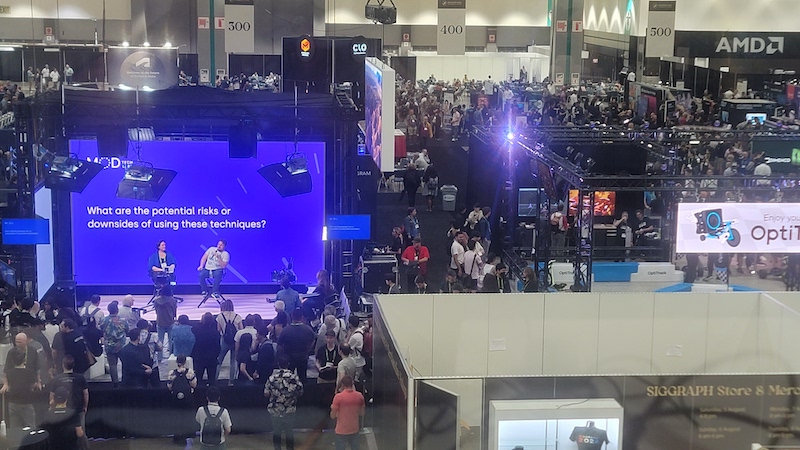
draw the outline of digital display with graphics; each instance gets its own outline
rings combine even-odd
[[[107,56],[109,83],[116,86],[123,85],[135,88],[166,89],[178,84],[178,50],[173,48],[144,48],[122,47],[109,47]]]
[[[595,191],[594,206],[594,216],[615,216],[616,200],[616,192],[610,191]],[[578,200],[578,190],[569,190],[569,214],[574,216],[577,212]]]
[[[148,274],[148,257],[155,252],[158,241],[163,239],[177,260],[176,277],[179,284],[197,283],[197,269],[202,253],[221,239],[227,240],[231,258],[224,284],[272,283],[271,271],[283,267],[281,257],[292,258],[299,281],[314,280],[315,272],[324,266],[324,244],[321,238],[324,224],[325,150],[323,143],[299,143],[299,151],[306,155],[313,188],[309,193],[283,198],[257,171],[264,166],[283,160],[292,143],[259,142],[257,158],[229,159],[227,142],[141,142],[141,158],[157,168],[174,170],[178,173],[157,203],[116,197],[117,186],[131,162],[112,158],[97,158],[96,141],[70,141],[70,151],[80,158],[96,159],[107,167],[82,192],[72,196],[72,220],[75,276],[78,284],[122,285],[151,284]]]
[[[2,245],[50,244],[49,227],[49,220],[43,219],[2,219]]]
[[[800,253],[800,203],[681,203],[678,208],[677,221],[677,253]]]
[[[327,217],[327,238],[330,240],[369,240],[370,236],[371,216],[367,215],[336,215]]]
[[[366,129],[365,131],[367,148],[375,161],[378,167],[381,167],[382,125],[382,73],[380,69],[371,63],[367,62],[365,66],[365,103]]]
[[[753,155],[764,152],[764,162],[771,168],[773,175],[782,173],[786,174],[795,173],[800,169],[800,141],[784,140],[774,140],[754,139],[752,144],[753,148]]]

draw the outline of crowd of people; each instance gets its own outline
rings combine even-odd
[[[281,88],[281,76],[272,72],[267,75],[260,75],[256,72],[248,76],[244,73],[231,76],[217,76],[215,80],[215,87],[222,90],[241,91],[251,92],[256,90],[270,92],[279,92]],[[182,70],[180,76],[180,85],[189,85],[191,81]]]
[[[160,293],[154,302],[156,322],[142,319],[131,295],[103,305],[100,295],[94,295],[80,309],[62,308],[49,299],[40,303],[28,298],[19,298],[4,316],[6,334],[14,344],[5,361],[3,385],[0,389],[9,405],[8,428],[41,427],[49,431],[54,438],[75,444],[57,448],[85,448],[87,432],[85,418],[89,403],[88,375],[91,367],[104,354],[113,387],[133,389],[168,389],[174,401],[172,413],[175,443],[194,438],[199,425],[201,443],[212,448],[224,448],[225,437],[231,430],[230,416],[219,404],[220,391],[217,387],[225,359],[229,354],[230,366],[227,383],[232,386],[262,386],[265,399],[264,404],[272,419],[273,441],[276,449],[280,449],[282,435],[288,448],[293,448],[294,417],[300,396],[316,395],[303,403],[329,408],[331,418],[336,419],[337,442],[351,442],[357,438],[366,402],[370,395],[372,333],[370,320],[352,314],[343,317],[335,304],[312,306],[310,321],[304,303],[287,280],[283,280],[281,289],[276,296],[274,318],[265,321],[260,314],[238,315],[231,300],[222,300],[219,314],[204,313],[199,323],[193,324],[186,315],[176,316],[176,303],[170,294]],[[314,292],[325,294],[332,292],[325,270],[318,273],[319,283]],[[193,393],[201,385],[206,387],[207,404],[198,408]],[[318,386],[310,390],[310,382]]]

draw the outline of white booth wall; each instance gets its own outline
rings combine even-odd
[[[510,74],[517,80],[521,66],[525,66],[530,77],[535,77],[536,80],[540,81],[549,75],[550,52],[548,47],[536,45],[530,53],[506,53],[476,52],[468,53],[464,56],[441,56],[433,52],[409,52],[410,56],[416,57],[416,79],[426,79],[432,74],[438,79],[450,81],[454,79],[463,79],[465,73],[469,79],[484,80],[489,76],[497,82],[507,80]]]
[[[381,310],[401,352],[415,377],[424,378],[461,396],[461,418],[471,426],[480,426],[483,401],[483,378],[497,376],[642,375],[677,374],[748,374],[800,372],[800,358],[793,357],[796,342],[800,341],[800,296],[795,293],[608,293],[383,295],[379,300]]]

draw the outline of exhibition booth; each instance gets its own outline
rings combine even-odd
[[[395,448],[435,449],[448,440],[488,449],[588,449],[578,443],[606,443],[608,449],[641,448],[728,449],[756,443],[797,446],[800,442],[790,430],[794,425],[800,362],[789,356],[800,334],[800,298],[792,293],[729,293],[674,293],[472,294],[379,296],[375,309],[376,327],[375,378],[384,382],[375,404],[395,417],[394,430]],[[384,422],[376,435],[389,431]]]
[[[540,81],[549,76],[550,68],[550,46],[532,46],[533,52],[522,53],[467,52],[465,56],[453,56],[439,55],[435,52],[413,51],[408,54],[416,58],[416,75],[414,79],[426,79],[432,74],[438,79],[449,81],[456,79],[463,80],[465,76],[471,80],[484,80],[488,77],[497,82],[508,80],[509,78],[518,79],[521,67],[525,67],[530,80]]]

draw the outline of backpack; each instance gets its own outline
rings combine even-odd
[[[95,307],[94,311],[89,312],[89,307],[86,307],[81,317],[82,326],[85,327],[93,326],[97,329],[97,324],[95,315],[100,309],[99,307]]]
[[[203,445],[217,445],[221,444],[222,440],[223,425],[222,423],[221,416],[226,409],[221,407],[220,408],[216,415],[212,415],[209,410],[207,405],[203,406],[206,416],[202,425],[201,438],[200,440]]]
[[[233,345],[235,341],[235,337],[237,330],[234,324],[235,318],[234,316],[234,320],[230,321],[227,320],[223,314],[223,319],[225,323],[225,326],[223,334],[223,339],[226,344]]]
[[[189,382],[187,376],[188,369],[182,372],[176,369],[176,374],[175,378],[172,382],[172,386],[171,391],[175,398],[179,400],[183,400],[189,398],[191,394],[191,387]]]

